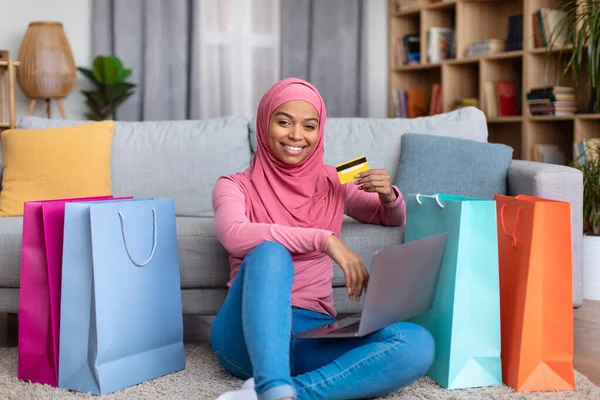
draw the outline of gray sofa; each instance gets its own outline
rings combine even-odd
[[[229,275],[227,254],[215,237],[212,221],[211,190],[218,176],[243,170],[251,163],[252,152],[256,149],[255,127],[253,122],[241,117],[229,117],[202,121],[117,122],[112,151],[112,178],[114,195],[174,197],[176,204],[184,314],[215,315],[226,295],[226,284]],[[360,155],[366,155],[372,168],[387,168],[394,180],[397,174],[402,135],[408,132],[460,137],[481,142],[487,141],[487,129],[484,115],[477,108],[464,108],[450,113],[413,119],[374,119],[330,118],[326,124],[325,162],[334,165]],[[508,195],[521,193],[567,201],[572,203],[574,306],[581,305],[582,175],[574,168],[522,161],[512,161],[508,174]],[[0,312],[16,313],[18,309],[21,227],[22,217],[0,217]],[[362,257],[368,267],[375,250],[403,242],[404,229],[367,225],[345,217],[341,238]],[[348,301],[340,268],[335,266],[334,289],[336,309],[341,313],[356,312],[362,305]],[[49,120],[37,117],[23,117],[17,128],[42,128],[83,123],[79,121]]]

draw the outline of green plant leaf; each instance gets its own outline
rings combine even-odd
[[[119,58],[114,56],[99,56],[95,58],[93,65],[93,69],[94,75],[97,81],[105,85],[113,85],[120,82],[119,78],[121,75],[123,68],[122,64]]]
[[[107,87],[105,93],[107,98],[110,103],[114,101],[121,96],[126,92],[136,86],[135,84],[129,83],[118,83],[120,84],[112,85]]]
[[[77,67],[78,70],[87,78],[98,87],[101,87],[101,85],[96,79],[94,75],[93,71],[87,68],[81,67]]]
[[[81,90],[82,94],[94,105],[98,107],[102,107],[106,105],[108,103],[106,98],[103,96],[101,92],[97,91],[89,91]]]
[[[125,82],[125,80],[131,76],[132,72],[132,70],[130,69],[123,69],[121,73],[120,80],[120,82]]]

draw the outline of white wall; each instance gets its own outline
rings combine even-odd
[[[388,87],[388,40],[387,36],[388,32],[387,0],[365,0],[364,7],[364,16],[365,42],[363,42],[363,47],[366,52],[366,58],[364,66],[366,70],[366,80],[363,86],[366,90],[368,103],[367,104],[368,116],[374,118],[383,118],[387,117],[388,97],[387,99]]]
[[[3,16],[0,26],[0,49],[9,49],[11,58],[17,59],[21,42],[30,21],[38,20],[50,20],[62,22],[67,36],[70,42],[77,66],[90,66],[93,56],[91,52],[91,5],[93,0],[0,0],[0,8]],[[387,117],[387,93],[388,71],[387,44],[387,0],[365,0],[364,19],[366,34],[364,50],[367,54],[365,64],[366,80],[363,87],[367,94],[367,108],[369,117]],[[78,72],[78,83],[70,94],[63,102],[68,119],[82,119],[87,108],[79,90],[89,88],[89,84]],[[17,86],[16,93],[17,119],[27,114],[29,102]],[[38,102],[33,115],[45,116],[45,102]],[[52,118],[61,118],[55,105],[53,104]]]
[[[2,19],[0,23],[0,49],[9,50],[11,59],[17,60],[22,39],[30,22],[38,20],[58,21],[63,23],[63,27],[70,42],[75,60],[77,66],[90,66],[92,57],[91,52],[91,5],[93,0],[0,0],[0,7]],[[78,90],[89,88],[89,84],[78,71],[78,82],[69,96],[62,102],[68,119],[82,119],[87,109],[84,98]],[[29,101],[24,95],[16,83],[16,111],[17,121],[28,113]],[[33,115],[45,116],[45,101],[38,101]],[[61,118],[55,103],[53,103],[52,118]]]

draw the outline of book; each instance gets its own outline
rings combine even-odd
[[[431,27],[428,31],[427,57],[429,62],[435,63],[452,57],[452,53],[451,53],[454,34],[454,29],[446,27]]]
[[[414,118],[428,115],[428,97],[426,89],[407,89],[407,118]]]
[[[515,116],[519,115],[518,98],[517,87],[516,82],[512,81],[504,80],[500,80],[495,82],[499,117],[500,116]]]

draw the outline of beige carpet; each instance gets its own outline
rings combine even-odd
[[[139,400],[162,398],[167,399],[214,399],[224,391],[241,386],[242,381],[231,377],[224,373],[207,345],[197,345],[187,344],[186,349],[186,358],[187,366],[185,370],[109,395],[95,398],[111,400],[116,399]],[[600,388],[596,386],[584,376],[578,373],[576,377],[577,391],[557,393],[546,393],[518,394],[505,386],[490,387],[479,389],[457,390],[450,391],[441,388],[425,377],[405,389],[386,397],[386,399],[433,399],[437,400],[464,399],[476,400],[521,399],[600,399]],[[95,396],[72,392],[43,385],[27,383],[16,379],[17,363],[17,348],[0,348],[0,400],[41,400],[94,398]]]

